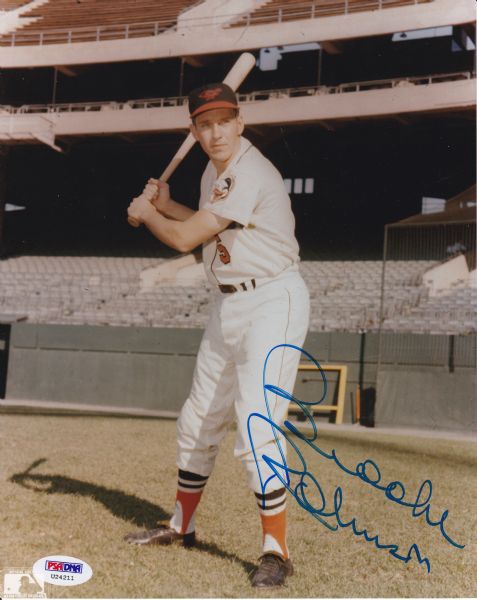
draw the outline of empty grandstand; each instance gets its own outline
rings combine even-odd
[[[5,11],[10,11],[16,9],[17,9],[28,4],[29,4],[29,0],[2,0],[2,2],[0,2],[0,10]]]
[[[475,341],[477,315],[475,277],[475,190],[464,197],[458,193],[475,183],[475,31],[472,2],[465,0],[179,0],[170,1],[40,0],[29,2],[0,1],[0,247],[0,327],[19,336],[12,348],[21,355],[23,336],[39,327],[74,337],[82,327],[109,330],[126,339],[131,329],[194,336],[203,329],[216,291],[205,280],[201,269],[181,262],[143,229],[133,231],[125,221],[125,209],[150,176],[159,175],[188,129],[187,93],[204,82],[221,80],[242,49],[253,51],[258,64],[238,92],[247,128],[245,134],[279,168],[291,197],[302,260],[299,266],[311,293],[310,339],[329,340],[331,347],[346,336],[358,349],[361,372],[366,359],[362,340],[380,340],[371,358],[367,385],[374,390],[383,371],[374,366],[391,336],[434,343],[465,345]],[[195,148],[170,180],[174,198],[195,209],[205,157]],[[431,206],[444,206],[452,224],[440,224],[437,214],[422,214],[426,198]],[[466,201],[467,223],[456,224],[457,203]],[[348,384],[347,397],[363,384],[363,373]]]
[[[391,8],[433,1],[431,0],[318,0],[289,0],[285,2],[281,0],[269,0],[252,12],[241,17],[239,21],[234,26],[243,25],[272,23],[297,20],[307,18],[314,18],[341,15],[346,15],[358,12],[378,10],[385,8]]]
[[[147,2],[110,4],[103,0],[76,1],[71,3],[55,0],[34,0],[14,10],[7,11],[0,26],[3,37],[0,67],[58,66],[52,44],[60,50],[62,67],[86,64],[110,63],[126,60],[141,60],[186,56],[200,63],[205,55],[273,46],[277,44],[296,44],[321,41],[330,53],[341,52],[340,47],[354,40],[371,36],[386,35],[427,27],[442,27],[451,24],[473,28],[472,24],[475,19],[472,3],[467,0],[434,0],[427,2],[415,0],[344,0],[330,1],[318,0],[297,3],[292,0],[269,3],[259,0],[205,0],[197,3],[178,1],[167,4]],[[33,57],[28,49],[31,45],[37,46]],[[88,14],[82,4],[91,7]]]
[[[429,333],[464,334],[476,332],[477,326],[477,314],[475,309],[476,273],[476,188],[475,184],[447,201],[441,208],[432,209],[387,226],[385,234],[382,290],[381,321],[384,329],[389,331],[396,330]],[[416,305],[407,305],[400,311],[394,311],[395,287],[393,276],[394,265],[400,261],[411,263],[416,257],[434,260],[422,277],[422,285],[425,292]],[[387,265],[392,269],[387,273]]]
[[[78,0],[74,2],[67,0],[40,0],[40,2],[30,2],[31,6],[22,12],[15,32],[0,37],[0,45],[40,44],[49,44],[63,42],[82,42],[120,38],[143,37],[163,33],[175,25],[179,14],[197,3],[197,0],[174,0],[166,4],[148,0],[133,3],[123,0],[113,4],[104,0]],[[10,9],[18,7],[29,3],[7,3]]]
[[[33,323],[204,328],[207,322],[208,306],[214,292],[204,278],[189,280],[180,277],[180,271],[170,278],[146,289],[141,282],[141,275],[150,268],[164,263],[166,259],[89,257],[65,257],[29,257],[13,258],[1,262],[0,312]],[[386,278],[386,304],[382,326],[385,331],[439,334],[469,334],[477,331],[477,289],[472,281],[460,281],[437,297],[429,297],[429,288],[424,281],[425,274],[439,263],[435,261],[405,260],[388,262]],[[311,331],[375,332],[379,330],[382,269],[381,261],[304,261],[300,267],[311,293]]]

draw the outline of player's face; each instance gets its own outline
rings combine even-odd
[[[216,109],[204,112],[196,117],[194,122],[191,126],[192,133],[215,166],[219,173],[224,170],[238,151],[240,147],[240,137],[244,128],[243,119],[239,114],[237,117],[235,110],[224,108],[226,109]]]

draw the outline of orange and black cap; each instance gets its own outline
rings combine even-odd
[[[205,111],[222,108],[228,108],[237,109],[239,108],[236,96],[232,89],[227,84],[221,83],[211,83],[195,89],[190,92],[189,97],[189,112],[192,119]]]

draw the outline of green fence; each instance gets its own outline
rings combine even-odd
[[[191,329],[41,325],[16,323],[11,326],[5,400],[0,405],[13,407],[26,406],[112,411],[121,414],[177,415],[188,395],[202,330]],[[448,429],[473,429],[475,425],[475,384],[476,336],[449,336],[382,334],[380,371],[378,376],[378,334],[318,333],[310,332],[305,343],[305,349],[321,363],[346,364],[348,369],[344,422],[353,422],[355,413],[356,388],[361,385],[362,424],[434,427]],[[294,392],[296,397],[310,402],[322,396],[322,386],[319,377],[310,376],[310,372],[300,372]],[[329,389],[325,403],[336,401],[337,375],[328,374]],[[319,418],[333,420],[324,413]]]

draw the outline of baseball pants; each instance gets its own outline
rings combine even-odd
[[[252,451],[247,426],[249,414],[256,412],[268,416],[264,398],[263,377],[264,362],[270,350],[275,346],[284,343],[302,347],[306,336],[309,320],[309,295],[307,287],[298,271],[286,271],[276,278],[258,282],[255,290],[225,294],[218,293],[212,308],[212,312],[200,346],[190,394],[182,409],[177,425],[178,437],[178,468],[208,477],[212,472],[220,443],[235,420],[237,425],[234,455],[244,463],[251,490],[262,493],[257,466]],[[292,395],[301,353],[295,349],[281,347],[271,353],[266,368],[266,383],[277,386]],[[273,426],[261,419],[253,418],[250,425],[262,481],[274,474],[261,456],[264,455],[283,463],[275,438]],[[275,394],[267,392],[271,417],[274,423],[281,425],[286,416],[289,401]],[[267,493],[284,486],[276,476],[266,487]],[[285,441],[279,436],[283,452],[287,452]]]

